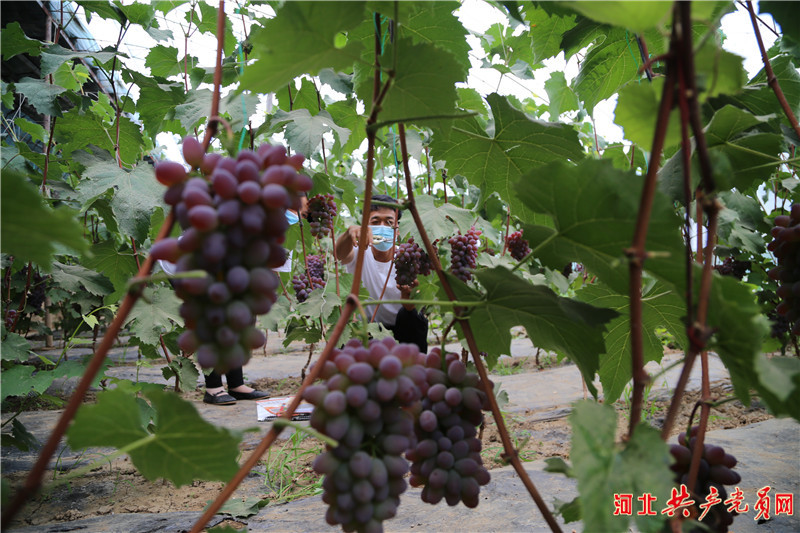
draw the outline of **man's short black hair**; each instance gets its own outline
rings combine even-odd
[[[398,201],[389,195],[383,194],[372,195],[372,201],[377,201],[387,203],[392,203],[398,205],[397,214],[397,220],[399,221],[402,215],[402,210],[398,208],[400,205]],[[370,203],[370,211],[376,211],[379,209],[386,207],[387,206],[377,205],[374,203]]]

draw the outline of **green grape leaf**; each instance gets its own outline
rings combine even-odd
[[[145,289],[143,297],[130,312],[125,324],[131,324],[131,333],[145,344],[156,345],[160,344],[160,336],[163,332],[173,330],[176,324],[182,324],[183,320],[178,313],[180,302],[172,289],[165,286],[156,286]]]
[[[179,120],[185,130],[190,131],[207,120],[213,94],[209,89],[199,89],[190,93],[185,102],[175,107],[174,118]],[[230,117],[230,124],[234,131],[240,129],[245,122],[244,115],[251,116],[256,113],[256,107],[258,103],[258,96],[250,94],[244,95],[234,92],[221,99],[219,113],[227,113]],[[244,98],[244,105],[241,99]]]
[[[645,424],[637,426],[630,440],[622,447],[615,444],[617,421],[616,413],[611,405],[585,401],[577,403],[569,417],[572,430],[570,457],[572,461],[572,472],[577,481],[583,521],[597,531],[620,532],[628,531],[630,518],[624,515],[613,516],[614,494],[634,494],[634,499],[645,492],[657,497],[657,502],[664,502],[668,499],[672,485],[672,474],[668,467],[672,461],[667,444],[660,439],[659,431]],[[636,527],[641,531],[653,532],[660,531],[663,524],[663,516],[658,515],[647,517],[635,517]]]
[[[77,107],[66,114],[57,121],[55,129],[56,138],[61,142],[69,144],[64,148],[70,152],[83,149],[90,145],[94,145],[107,151],[111,154],[115,153],[116,133],[115,126],[111,123],[105,124],[101,118],[93,114],[80,114]],[[143,147],[143,139],[139,128],[129,118],[122,116],[119,122],[120,129],[119,138],[120,156],[125,163],[132,163],[138,160]]]
[[[453,115],[456,111],[457,94],[455,84],[466,80],[466,74],[463,68],[456,62],[451,54],[431,44],[414,44],[410,39],[401,39],[398,45],[396,73],[388,93],[381,106],[380,121],[402,120],[414,117],[426,117],[440,115]],[[372,102],[373,81],[372,76],[362,78],[356,87],[359,97],[365,102]],[[391,65],[393,48],[387,46],[382,59],[382,64]]]
[[[768,358],[763,354],[758,354],[755,363],[755,370],[757,374],[757,382],[756,387],[760,397],[767,405],[771,413],[777,416],[788,415],[800,421],[800,361],[793,357],[774,357]]]
[[[442,240],[454,235],[459,231],[465,234],[476,221],[477,215],[473,212],[450,203],[445,203],[437,207],[432,196],[424,195],[415,197],[415,202],[424,227],[431,240]],[[410,213],[406,213],[400,221],[397,234],[404,240],[408,237],[413,237],[416,243],[423,247],[422,238]]]
[[[82,258],[82,264],[86,267],[104,275],[110,280],[114,288],[113,293],[106,295],[103,303],[110,304],[120,301],[127,291],[127,286],[129,279],[136,275],[138,270],[135,259],[130,251],[123,253],[119,251],[117,246],[113,239],[93,245],[91,249],[91,256]]]
[[[299,304],[296,309],[298,314],[314,318],[320,318],[325,322],[337,308],[342,306],[343,302],[346,297],[345,293],[349,288],[345,288],[342,284],[340,278],[340,292],[341,296],[337,296],[336,291],[336,283],[335,279],[328,279],[323,290],[318,289],[313,290],[307,300]]]
[[[6,360],[20,362],[27,361],[31,352],[31,346],[29,341],[23,336],[10,332],[2,339],[2,343],[0,346],[0,356],[4,361]]]
[[[193,390],[197,383],[200,373],[190,357],[175,357],[168,365],[162,368],[162,374],[164,378],[168,380],[174,377],[178,380],[183,390]]]
[[[756,115],[764,115],[775,114],[785,121],[785,114],[772,88],[768,85],[765,71],[763,68],[743,89],[741,93],[730,98],[735,102],[751,111]],[[771,59],[771,65],[775,76],[787,101],[795,116],[800,115],[800,75],[791,57],[784,55]]]
[[[52,274],[54,281],[63,289],[73,292],[79,292],[84,291],[97,296],[102,296],[111,292],[112,286],[104,276],[79,264],[69,265],[61,263],[53,260],[52,265],[53,267]]]
[[[286,336],[283,342],[283,346],[288,347],[294,341],[302,341],[308,344],[313,344],[319,342],[322,338],[322,332],[318,324],[318,320],[312,320],[308,321],[295,316],[289,320],[284,331]]]
[[[725,207],[718,213],[718,225],[717,234],[719,238],[730,246],[753,254],[757,256],[765,253],[765,242],[762,234],[769,232],[769,227],[763,222],[763,213],[757,199],[733,191],[723,191],[718,194],[718,198]]]
[[[631,354],[631,325],[629,311],[629,296],[615,293],[602,284],[596,283],[584,287],[576,294],[579,300],[597,307],[612,309],[619,315],[607,325],[607,332],[605,336],[606,354],[600,361],[599,374],[603,389],[604,402],[611,404],[617,400],[632,377]],[[655,332],[656,328],[664,327],[685,347],[685,321],[686,307],[682,298],[660,283],[651,283],[642,292],[642,326],[644,339],[643,352],[645,362],[652,361],[659,362],[663,355],[663,347]]]
[[[329,3],[325,2],[287,2],[279,9],[275,17],[266,21],[261,29],[253,29],[250,39],[253,44],[253,51],[250,57],[258,59],[253,65],[249,65],[242,76],[241,83],[243,89],[264,93],[277,91],[295,77],[305,73],[315,75],[322,69],[346,70],[355,61],[360,59],[362,43],[351,41],[341,48],[336,46],[336,35],[358,25],[365,17],[364,2]]]
[[[641,60],[634,55],[633,50],[637,48],[636,36],[618,28],[605,28],[605,39],[591,47],[582,64],[580,71],[573,83],[574,90],[588,111],[592,112],[596,104],[616,93],[618,89],[630,80],[635,79]]]
[[[166,127],[166,121],[171,118],[177,106],[185,103],[186,97],[181,84],[168,84],[162,85],[156,84],[140,86],[140,94],[136,109],[144,125],[145,131],[153,137]],[[175,132],[182,134],[185,130]]]
[[[623,27],[635,33],[642,33],[646,30],[664,25],[669,21],[673,3],[666,1],[655,1],[638,4],[622,1],[577,1],[568,3],[569,7],[585,16],[602,23]]]
[[[602,158],[611,160],[615,168],[625,171],[630,170],[639,171],[643,174],[646,174],[647,164],[646,153],[639,147],[635,145],[626,145],[622,143],[617,143],[606,146],[603,151]],[[631,155],[633,158],[633,165],[631,165]],[[628,150],[627,154],[625,151],[626,147]],[[633,154],[630,153],[633,149]]]
[[[24,132],[30,135],[36,141],[45,142],[46,132],[42,126],[25,118],[19,117],[12,122]]]
[[[145,62],[145,66],[150,68],[151,75],[165,78],[183,72],[183,68],[182,64],[178,62],[178,49],[174,47],[169,47],[161,45],[157,45],[148,52]]]
[[[782,34],[790,36],[796,41],[800,41],[800,28],[797,27],[798,6],[790,2],[776,1],[765,1],[767,0],[758,3],[758,9],[759,13],[770,13],[773,17],[781,26]]]
[[[49,272],[52,268],[52,256],[58,243],[81,253],[87,248],[87,243],[83,236],[83,229],[75,218],[75,213],[69,208],[62,206],[55,209],[46,206],[39,191],[22,176],[14,172],[5,171],[3,175],[3,193],[0,197],[0,248],[2,252],[13,256],[22,262],[31,261],[39,265],[42,270]]]
[[[333,69],[321,69],[318,75],[321,82],[328,85],[335,91],[347,96],[353,94],[352,74],[348,74],[334,71]]]
[[[304,77],[301,81],[301,87],[297,91],[294,81],[276,93],[278,100],[278,107],[285,112],[301,109],[307,109],[311,115],[315,115],[320,111],[320,107],[325,110],[326,104],[318,99],[315,85],[309,80]],[[291,96],[289,92],[289,86],[291,86]]]
[[[160,478],[165,478],[179,487],[195,480],[226,481],[237,471],[238,439],[228,430],[211,424],[203,419],[191,403],[181,399],[177,394],[155,390],[145,393],[155,409],[157,425],[151,434],[142,422],[140,408],[134,396],[124,391],[110,390],[99,394],[97,404],[82,406],[67,434],[69,445],[76,449],[92,446],[112,446],[127,451],[134,465],[145,478],[151,481]],[[198,447],[198,434],[203,436],[201,443]]]
[[[486,291],[484,298],[486,305],[474,308],[468,316],[479,350],[487,352],[490,368],[500,355],[510,353],[511,328],[520,325],[525,327],[528,335],[536,346],[568,355],[579,367],[592,393],[596,395],[596,391],[591,383],[598,368],[600,354],[605,353],[603,341],[604,325],[618,315],[614,310],[596,308],[584,303],[557,296],[551,289],[543,286],[534,286],[501,266],[488,270],[478,271],[474,274]],[[452,284],[459,300],[472,300],[481,299],[478,293],[460,282]]]
[[[443,49],[451,53],[454,59],[462,68],[466,72],[471,66],[468,56],[470,47],[466,39],[467,31],[452,11],[460,7],[460,2],[425,2],[418,5],[419,9],[408,15],[399,26],[401,38],[410,37],[414,43],[427,43]]]
[[[113,20],[121,24],[126,23],[126,18],[118,5],[110,2],[98,2],[91,0],[76,0],[77,4],[84,8],[87,20],[89,23],[91,20],[92,14],[96,14],[101,18],[108,20]]]
[[[0,374],[0,399],[4,400],[10,396],[25,396],[32,392],[39,394],[44,393],[52,383],[55,378],[54,373],[42,370],[37,371],[35,366],[19,364],[1,372]]]
[[[579,160],[585,156],[575,130],[565,125],[532,120],[511,106],[505,98],[497,94],[487,96],[494,120],[494,131],[487,132],[475,118],[455,120],[448,140],[435,136],[432,144],[433,156],[440,160],[444,160],[451,176],[458,174],[466,176],[470,183],[480,188],[487,195],[492,192],[497,192],[502,200],[508,203],[514,216],[524,220],[531,214],[520,199],[514,184],[522,174],[555,160]]]
[[[90,51],[80,52],[64,48],[56,44],[51,44],[43,48],[41,54],[41,75],[43,78],[50,74],[54,73],[64,62],[76,59],[81,59],[91,57],[102,63],[110,62],[116,54],[114,52],[96,51]],[[123,56],[123,54],[118,55]]]
[[[710,97],[715,97],[721,94],[735,94],[739,93],[747,80],[746,73],[743,66],[744,58],[724,50],[713,40],[709,40],[695,55],[695,64],[697,68],[697,85],[703,101]]]
[[[281,124],[286,124],[285,135],[290,148],[309,157],[314,154],[321,141],[324,134],[329,131],[335,131],[340,143],[346,144],[350,134],[350,130],[338,126],[328,112],[324,110],[319,112],[319,114],[312,116],[307,109],[298,109],[288,113],[278,110],[270,123],[274,126]]]
[[[561,113],[568,111],[579,109],[579,103],[576,95],[567,85],[564,73],[560,71],[554,71],[551,76],[545,83],[545,89],[549,98],[549,111],[551,120],[555,121]]]
[[[27,430],[27,429],[18,418],[14,418],[12,422],[12,429],[10,433],[2,433],[2,446],[13,446],[22,451],[36,450],[40,448],[41,444],[35,436]]]
[[[203,2],[197,2],[202,17],[195,16],[193,20],[201,33],[209,33],[215,37],[217,36],[217,22],[219,10],[211,4]],[[232,22],[231,17],[225,16],[224,48],[223,49],[225,56],[230,56],[235,50],[237,45],[237,41],[232,28]]]
[[[761,353],[762,345],[770,330],[769,321],[763,314],[754,294],[749,286],[730,276],[720,276],[715,274],[712,282],[707,324],[715,333],[708,344],[708,349],[716,352],[728,370],[737,395],[745,405],[749,404],[751,386],[756,382],[754,367],[756,357]],[[695,275],[699,280],[699,266]]]
[[[85,158],[90,164],[83,174],[84,180],[78,185],[77,198],[83,205],[88,207],[97,198],[113,188],[114,192],[111,202],[111,209],[122,233],[135,238],[139,242],[145,241],[150,227],[150,215],[156,207],[163,206],[164,187],[155,180],[153,168],[145,163],[138,165],[131,171],[120,168],[112,161],[101,161]],[[84,156],[75,156],[80,160]]]
[[[57,98],[67,90],[57,85],[48,83],[43,79],[35,79],[26,77],[21,80],[14,83],[14,88],[16,92],[24,96],[33,107],[41,114],[61,117],[62,113]]]
[[[326,109],[330,114],[335,123],[339,126],[350,131],[347,141],[343,143],[337,135],[335,149],[337,146],[342,153],[350,153],[358,149],[359,147],[366,138],[366,118],[359,114],[357,110],[355,99],[349,99],[344,101],[339,101],[328,105]]]
[[[9,59],[19,54],[27,54],[33,56],[38,56],[43,46],[42,42],[35,39],[31,39],[26,36],[19,23],[15,21],[4,27],[2,31],[2,56],[3,60]]]
[[[615,123],[623,128],[626,139],[650,151],[652,147],[659,107],[663,91],[664,78],[655,78],[651,83],[643,84],[629,83],[620,90],[615,111]],[[680,144],[681,140],[679,109],[673,109],[670,113],[668,126],[663,146],[668,147]]]
[[[562,16],[548,13],[544,8],[533,3],[525,3],[527,7],[523,8],[526,20],[529,22],[531,43],[533,58],[532,67],[546,59],[558,55],[561,49],[562,35],[576,25],[576,18],[574,14]]]
[[[618,170],[607,160],[586,160],[574,166],[558,162],[525,175],[517,187],[517,194],[530,210],[551,216],[555,225],[554,229],[541,226],[525,226],[524,234],[535,250],[535,256],[546,266],[560,270],[567,264],[574,261],[582,263],[614,291],[621,294],[628,293],[628,262],[624,252],[632,243],[644,179],[632,173]],[[648,258],[644,265],[646,270],[682,290],[685,284],[684,248],[680,232],[681,221],[675,213],[671,203],[663,194],[657,193],[654,199],[647,238],[647,251],[660,253],[658,257]]]
[[[470,111],[477,111],[482,116],[488,116],[488,109],[480,93],[474,89],[461,87],[457,87],[457,91],[459,100],[458,104],[460,108]]]

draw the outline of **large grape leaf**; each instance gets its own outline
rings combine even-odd
[[[52,256],[56,243],[65,245],[79,252],[85,251],[88,244],[83,237],[83,229],[75,218],[75,212],[63,206],[55,209],[46,206],[39,191],[22,176],[14,172],[5,171],[3,175],[2,194],[0,198],[0,248],[2,252],[12,256],[21,261],[33,261],[48,273],[52,268]]]
[[[454,114],[456,110],[457,94],[455,84],[466,80],[466,72],[460,64],[454,61],[452,54],[431,44],[415,44],[409,39],[402,39],[398,44],[396,70],[394,79],[387,95],[383,102],[379,117],[381,121]],[[371,75],[361,77],[356,88],[359,98],[366,102],[372,102],[373,80]],[[382,57],[382,65],[392,65],[392,54],[395,48],[387,46]]]
[[[325,133],[331,131],[335,132],[340,143],[346,144],[350,134],[350,130],[337,125],[328,111],[324,110],[313,116],[308,109],[298,109],[287,113],[279,109],[270,123],[273,125],[286,124],[285,135],[291,149],[309,157],[315,153]]]
[[[112,240],[93,245],[91,249],[91,256],[82,258],[82,264],[86,267],[104,275],[110,280],[114,288],[114,292],[104,297],[104,303],[111,304],[121,300],[127,290],[127,283],[138,271],[135,259],[130,251],[126,253],[119,252],[117,244]]]
[[[669,17],[674,2],[664,1],[654,1],[642,3],[634,3],[623,1],[578,1],[567,4],[574,10],[596,21],[626,28],[635,33],[641,33],[648,29],[660,26],[669,21]]]
[[[349,99],[330,104],[326,108],[337,125],[350,131],[350,135],[345,143],[339,149],[344,153],[350,153],[358,149],[366,137],[366,118],[358,113],[355,99]],[[337,136],[335,148],[342,144],[341,140]]]
[[[53,267],[52,274],[54,281],[62,288],[72,292],[80,292],[84,291],[97,296],[103,296],[109,293],[113,290],[112,286],[106,278],[96,272],[78,264],[69,265],[54,261],[52,264]]]
[[[134,307],[129,314],[125,324],[131,324],[131,333],[145,344],[158,345],[161,334],[174,328],[176,324],[182,324],[183,320],[178,313],[180,301],[175,295],[174,291],[164,286],[156,286],[145,290],[143,298]]]
[[[116,143],[116,129],[113,123],[106,123],[99,117],[91,113],[81,114],[76,108],[67,113],[57,121],[55,129],[56,139],[66,144],[61,147],[70,152],[83,149],[90,145],[94,145],[114,155]],[[120,156],[125,163],[131,164],[139,160],[139,156],[143,148],[143,139],[139,127],[132,122],[129,118],[122,116],[119,122],[119,140]]]
[[[544,9],[532,2],[523,7],[525,18],[529,23],[531,44],[533,55],[533,62],[532,67],[543,60],[557,55],[561,49],[561,42],[563,34],[577,24],[575,14],[563,15],[550,14]]]
[[[623,445],[616,445],[617,414],[611,405],[585,401],[577,403],[569,417],[572,430],[570,457],[572,461],[571,475],[577,478],[583,523],[591,525],[592,531],[615,532],[629,531],[630,516],[612,514],[615,494],[634,494],[634,507],[636,497],[646,493],[656,496],[656,502],[666,502],[671,491],[673,474],[669,469],[672,459],[666,443],[660,439],[659,431],[646,424],[637,426],[630,440]],[[646,532],[662,531],[664,516],[636,516],[635,521],[638,530]]]
[[[21,361],[27,361],[31,348],[30,342],[23,336],[9,332],[2,340],[2,344],[0,344],[0,356],[2,360]]]
[[[50,372],[44,371],[37,371],[35,366],[29,365],[18,364],[0,373],[0,400],[4,400],[10,396],[25,396],[32,392],[39,394],[44,393],[56,377]]]
[[[169,47],[162,45],[157,45],[151,48],[147,55],[145,62],[145,66],[150,68],[150,71],[153,76],[157,76],[165,78],[183,72],[183,64],[178,61],[178,49],[174,47]]]
[[[56,44],[52,44],[43,48],[40,55],[41,59],[41,75],[43,78],[57,70],[65,62],[70,60],[90,57],[94,58],[101,63],[105,63],[112,60],[116,52],[92,51],[81,52],[67,49]]]
[[[2,58],[6,60],[19,54],[24,53],[34,56],[38,56],[43,45],[41,41],[35,39],[31,39],[26,36],[19,23],[15,21],[2,28]]]
[[[765,354],[760,354],[755,361],[755,367],[758,377],[758,381],[756,387],[762,400],[768,405],[770,411],[777,416],[787,414],[800,422],[800,361],[795,357],[775,357],[767,358]]]
[[[635,36],[620,28],[606,28],[604,39],[592,47],[581,64],[581,69],[574,81],[574,89],[579,98],[583,101],[586,109],[591,112],[600,101],[613,95],[623,85],[636,77],[638,68],[641,61],[633,54],[632,50],[637,47]]]
[[[603,389],[603,395],[605,403],[612,403],[616,401],[632,377],[631,354],[631,326],[628,296],[615,293],[602,284],[593,284],[584,287],[577,294],[578,299],[594,306],[616,310],[620,314],[607,325],[607,332],[605,336],[606,354],[600,358],[599,374]],[[651,283],[643,291],[642,302],[644,346],[643,344],[644,361],[660,361],[663,355],[663,347],[660,340],[655,333],[656,328],[664,327],[685,347],[685,323],[686,307],[682,298],[660,283]]]
[[[761,206],[755,198],[733,191],[723,191],[718,194],[718,198],[725,207],[718,214],[718,237],[729,246],[757,255],[760,255],[765,252],[765,241],[763,235],[769,232],[770,228],[765,222]]]
[[[578,365],[592,393],[597,395],[592,383],[598,367],[600,354],[606,352],[603,341],[604,325],[618,315],[614,310],[597,308],[582,302],[560,297],[547,287],[533,285],[502,267],[475,272],[475,276],[485,289],[485,295],[481,295],[461,282],[452,284],[459,300],[485,300],[485,305],[473,309],[469,314],[469,321],[479,349],[487,352],[490,368],[501,355],[510,353],[511,327],[523,325],[535,346],[548,350],[554,350],[567,355]]]
[[[250,58],[257,58],[255,64],[248,66],[241,79],[242,88],[258,92],[275,92],[295,77],[305,73],[314,75],[324,68],[344,70],[360,58],[362,44],[352,40],[342,47],[337,47],[335,41],[337,35],[358,25],[365,18],[364,2],[287,2],[277,12],[275,17],[265,22],[263,28],[252,30],[250,38],[254,48]]]
[[[554,71],[551,76],[545,83],[545,89],[549,98],[549,111],[551,120],[555,121],[561,113],[572,110],[578,110],[579,106],[578,100],[572,89],[567,86],[566,80],[563,72],[559,71]]]
[[[14,88],[16,92],[24,96],[28,101],[37,111],[43,115],[49,115],[58,117],[62,116],[61,108],[56,99],[67,90],[58,85],[48,83],[42,79],[35,79],[26,77],[14,83]]]
[[[471,67],[468,55],[470,47],[466,39],[467,31],[452,11],[460,7],[460,2],[436,2],[424,2],[419,5],[420,9],[411,12],[405,18],[401,19],[400,32],[401,37],[410,37],[414,43],[428,43],[448,51],[452,54],[454,60],[460,64],[465,71]]]
[[[150,228],[150,216],[155,208],[163,205],[164,187],[156,181],[152,167],[147,164],[139,164],[131,171],[120,168],[112,161],[99,161],[93,159],[83,159],[91,162],[83,174],[84,179],[80,183],[77,190],[77,198],[84,206],[89,207],[93,201],[110,189],[115,188],[111,202],[112,211],[122,233],[135,238],[139,242],[144,241]]]
[[[453,235],[459,230],[464,234],[474,224],[477,216],[474,212],[457,206],[453,204],[447,203],[437,206],[431,196],[425,195],[414,198],[425,229],[431,241],[444,239]],[[423,242],[412,216],[408,213],[401,219],[398,229],[398,234],[402,240],[408,236],[413,237],[415,242],[423,247]]]
[[[160,83],[153,78],[131,71],[131,77],[140,89],[140,93],[136,108],[137,113],[144,124],[145,131],[153,137],[162,130],[162,124],[173,116],[176,106],[184,103],[187,97],[184,87],[182,83]]]
[[[663,90],[664,78],[655,78],[652,83],[643,84],[629,83],[620,90],[614,116],[614,122],[623,128],[626,139],[650,151],[652,147],[660,102]],[[680,143],[681,139],[679,115],[678,109],[673,109],[670,114],[668,127],[664,143],[666,148]]]
[[[525,226],[525,235],[535,250],[535,256],[545,265],[559,270],[572,261],[581,262],[613,290],[621,294],[628,294],[628,263],[624,251],[631,246],[636,224],[644,178],[633,173],[617,170],[609,160],[585,160],[576,166],[558,162],[526,174],[518,183],[516,190],[519,197],[530,210],[551,216],[555,225],[554,229],[541,226]],[[685,284],[684,248],[680,231],[681,221],[675,213],[671,203],[663,194],[657,193],[654,199],[645,249],[659,255],[647,259],[644,264],[645,269],[682,291]]]
[[[301,109],[307,109],[311,115],[315,115],[322,109],[326,108],[325,102],[318,98],[317,89],[312,81],[304,77],[301,81],[301,85],[298,91],[293,82],[282,88],[276,94],[278,101],[278,108],[286,112]]]
[[[465,176],[471,183],[482,189],[486,196],[492,192],[497,192],[503,200],[509,204],[513,215],[524,221],[530,214],[514,189],[516,181],[522,174],[552,161],[561,160],[579,160],[585,156],[576,131],[568,126],[529,119],[526,115],[512,107],[504,97],[494,93],[487,97],[494,120],[494,130],[487,132],[475,118],[454,121],[449,138],[445,140],[434,135],[432,150],[436,159],[445,160],[450,175],[460,174]]]
[[[82,406],[67,434],[69,446],[76,449],[92,446],[109,446],[126,449],[134,465],[147,480],[165,478],[179,486],[187,484],[197,479],[215,481],[227,481],[237,470],[238,443],[239,439],[228,430],[209,423],[201,417],[194,406],[173,393],[155,390],[145,393],[156,411],[157,424],[152,433],[148,431],[135,396],[125,391],[110,390],[99,394],[97,404]]]
[[[756,115],[762,115],[775,114],[786,121],[783,110],[772,88],[768,86],[766,72],[763,68],[755,77],[750,80],[739,95],[733,96],[732,100],[752,111]],[[791,57],[784,55],[772,58],[771,63],[774,74],[791,109],[797,117],[800,113],[800,75]]]

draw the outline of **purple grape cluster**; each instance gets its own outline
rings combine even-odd
[[[305,216],[309,222],[310,229],[312,236],[317,237],[327,236],[331,232],[333,225],[333,220],[336,215],[337,207],[332,194],[319,194],[309,199],[307,209]]]
[[[308,270],[308,274],[313,278],[317,278],[321,280],[325,280],[325,257],[322,255],[308,255],[306,259],[307,266]]]
[[[15,309],[9,309],[7,308],[5,312],[4,323],[6,328],[9,332],[13,331],[18,315],[18,311]]]
[[[717,497],[723,502],[728,498],[727,492],[723,485],[737,485],[741,480],[741,476],[733,470],[737,463],[736,458],[726,452],[722,447],[708,444],[704,444],[703,451],[694,492],[695,506],[705,502],[708,495],[715,491]],[[694,425],[691,430],[688,440],[684,431],[678,437],[678,444],[671,444],[669,450],[676,462],[669,468],[676,474],[674,482],[687,485],[692,452],[696,444],[699,427]],[[728,526],[733,523],[733,514],[727,511],[727,506],[720,503],[709,508],[708,512],[700,521],[708,530],[723,533],[728,531]],[[698,517],[703,511],[698,507]]]
[[[311,293],[316,288],[322,288],[325,286],[325,282],[320,278],[312,276],[310,277],[306,274],[292,276],[292,285],[299,303],[301,303],[307,300]]]
[[[424,252],[415,241],[411,237],[407,243],[402,243],[397,246],[394,260],[395,270],[395,280],[398,285],[405,286],[412,286],[419,275],[428,275],[431,271],[431,262],[428,254]]]
[[[732,276],[740,280],[742,280],[751,267],[751,261],[742,261],[736,260],[731,257],[726,257],[721,264],[714,266],[714,269],[722,275]]]
[[[510,254],[515,260],[519,261],[528,255],[531,251],[528,241],[522,238],[522,231],[516,231],[507,236],[507,246]]]
[[[406,450],[415,446],[414,421],[408,409],[418,402],[427,389],[426,373],[423,363],[426,358],[414,344],[397,344],[391,337],[379,340],[371,340],[367,348],[357,340],[350,340],[342,350],[336,350],[320,372],[324,382],[306,388],[303,397],[315,406],[310,421],[312,427],[338,441],[338,447],[330,447],[314,460],[313,467],[317,473],[324,474],[322,499],[328,506],[326,521],[332,525],[341,524],[345,531],[383,531],[382,521],[395,516],[400,501],[399,496],[408,488],[404,476],[408,471],[408,462],[402,455]]]
[[[787,318],[792,325],[791,330],[792,334],[796,335],[800,334],[800,204],[793,204],[789,215],[777,215],[774,220],[775,225],[770,232],[775,239],[769,243],[767,247],[777,258],[778,266],[767,272],[770,278],[781,283],[776,292],[782,300],[775,308],[778,314]]]
[[[451,270],[454,275],[466,283],[472,279],[472,271],[476,266],[479,236],[483,233],[472,226],[465,235],[459,234],[450,238],[448,241],[451,247]]]
[[[180,348],[187,353],[195,353],[201,368],[213,368],[220,373],[244,365],[249,359],[251,350],[263,346],[266,341],[265,335],[255,325],[257,315],[267,313],[276,299],[275,291],[280,281],[271,268],[282,266],[287,256],[282,245],[288,225],[284,210],[301,207],[299,193],[311,190],[311,179],[298,173],[305,158],[300,155],[287,156],[285,147],[265,144],[256,151],[242,150],[235,159],[215,154],[205,154],[202,146],[195,138],[187,137],[183,143],[183,157],[194,170],[188,174],[181,163],[167,161],[159,163],[155,170],[157,180],[168,187],[163,199],[171,206],[183,231],[180,237],[164,239],[154,244],[151,250],[152,257],[176,263],[177,274],[201,270],[201,277],[173,279],[176,293],[183,301],[180,312],[187,329],[178,339]]]
[[[426,374],[428,388],[422,400],[422,409],[414,426],[418,444],[405,455],[412,462],[410,484],[414,486],[423,486],[421,497],[424,502],[435,504],[444,499],[451,506],[457,505],[460,500],[469,508],[478,506],[480,487],[489,483],[490,474],[483,465],[481,455],[481,441],[477,436],[476,428],[483,423],[483,409],[487,408],[487,396],[481,389],[478,375],[468,372],[456,353],[447,353],[443,360],[439,347],[432,349],[426,360]]]

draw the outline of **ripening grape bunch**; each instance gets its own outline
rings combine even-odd
[[[199,365],[223,373],[246,363],[253,349],[263,346],[266,341],[265,335],[254,326],[257,316],[268,312],[276,299],[275,290],[279,284],[278,276],[270,269],[282,265],[287,257],[282,245],[288,225],[285,215],[286,208],[300,208],[299,193],[311,190],[311,179],[298,173],[305,158],[300,155],[287,156],[284,146],[263,145],[256,151],[242,150],[235,159],[212,153],[205,154],[202,145],[193,137],[185,137],[183,144],[184,159],[194,169],[188,173],[180,163],[168,161],[159,163],[155,168],[156,179],[168,187],[164,196],[165,202],[173,207],[175,216],[183,231],[179,238],[166,238],[154,244],[151,250],[152,257],[175,263],[177,274],[200,270],[200,277],[175,278],[173,282],[176,293],[183,301],[179,309],[187,329],[177,340],[183,352],[196,354]]]
[[[429,275],[431,271],[431,262],[428,254],[424,252],[415,241],[411,237],[407,243],[402,243],[397,246],[394,259],[395,273],[395,279],[397,284],[403,286],[412,286],[417,279],[418,275]]]
[[[778,314],[787,318],[792,325],[791,332],[795,335],[800,334],[800,204],[793,204],[789,215],[779,215],[774,218],[775,227],[772,228],[771,233],[774,239],[767,247],[776,257],[778,266],[770,270],[768,274],[770,278],[781,283],[776,292],[782,300],[775,308]]]
[[[714,266],[715,270],[722,275],[733,276],[741,281],[747,272],[751,267],[751,261],[742,261],[736,260],[731,257],[726,257],[721,264]]]
[[[8,307],[5,311],[4,321],[5,327],[8,331],[13,331],[14,326],[17,319],[18,311],[15,309],[8,309]]]
[[[310,229],[312,236],[317,237],[327,236],[332,230],[333,220],[336,215],[337,206],[335,202],[332,194],[319,194],[309,199],[307,209],[305,216],[309,222]]]
[[[308,273],[312,278],[317,278],[321,280],[325,280],[325,257],[322,255],[308,255],[306,258]]]
[[[305,388],[303,398],[315,406],[310,421],[312,427],[339,442],[337,447],[329,447],[314,460],[313,467],[317,473],[324,474],[322,499],[327,504],[326,521],[332,525],[341,524],[344,531],[383,531],[382,521],[395,516],[400,501],[399,497],[407,488],[408,461],[401,455],[416,444],[414,437],[414,420],[408,408],[417,403],[427,389],[426,372],[423,364],[426,358],[414,344],[398,344],[391,338],[370,341],[366,348],[356,339],[350,340],[341,351],[336,349],[321,371],[322,382]]]
[[[452,237],[448,240],[451,247],[451,272],[462,281],[467,282],[472,279],[472,271],[476,266],[479,237],[482,233],[473,226],[463,236],[459,231],[459,234]]]
[[[516,260],[519,261],[528,255],[531,251],[528,241],[522,238],[522,231],[516,231],[507,236],[507,244],[510,255]]]
[[[469,372],[456,353],[448,353],[442,358],[441,350],[436,346],[426,358],[426,373],[428,388],[422,399],[421,411],[414,426],[418,444],[405,455],[412,462],[410,484],[414,486],[423,486],[421,497],[424,502],[436,504],[443,499],[452,507],[460,501],[470,508],[478,506],[480,487],[489,483],[490,474],[483,464],[481,456],[481,441],[477,436],[477,427],[483,423],[483,411],[487,406],[486,394],[480,389],[480,381],[477,374]]]
[[[733,470],[737,463],[735,457],[725,452],[722,447],[708,444],[704,444],[697,480],[693,494],[699,521],[711,531],[723,533],[728,531],[728,526],[733,523],[733,515],[726,510],[728,506],[723,503],[729,497],[724,485],[734,486],[741,481],[741,476]],[[678,444],[671,444],[669,450],[676,462],[669,468],[675,473],[675,482],[679,484],[687,484],[687,488],[692,451],[696,444],[699,427],[694,425],[691,430],[689,437],[683,431],[678,437]],[[720,499],[720,503],[709,507],[707,513],[702,517],[704,510],[696,506],[705,502],[708,495]]]
[[[292,282],[293,289],[299,302],[301,303],[307,300],[311,293],[316,288],[322,288],[325,286],[325,282],[320,277],[310,276],[307,274],[293,275]]]

